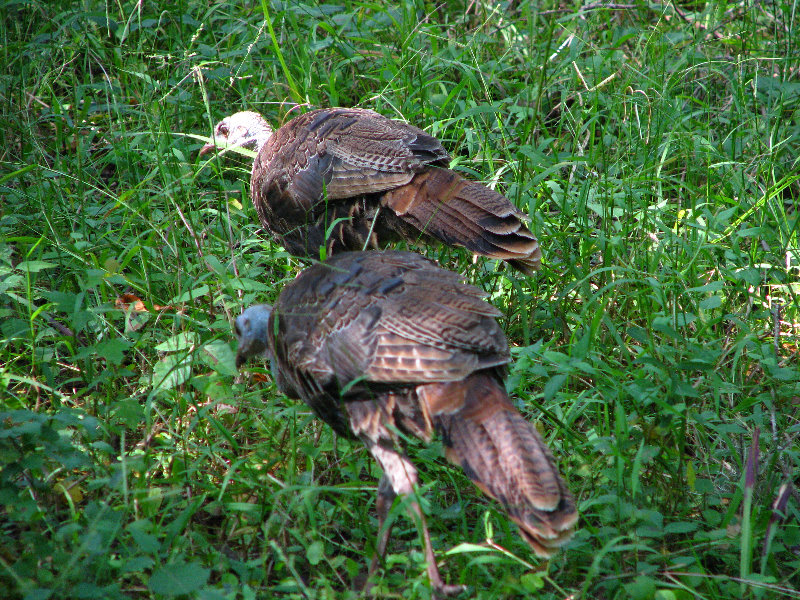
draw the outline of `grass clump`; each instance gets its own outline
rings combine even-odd
[[[5,141],[0,152],[0,585],[12,598],[222,597],[351,597],[374,549],[376,469],[361,446],[339,439],[261,377],[236,378],[230,324],[242,305],[272,299],[303,265],[263,236],[248,198],[249,160],[197,160],[198,140],[227,113],[253,108],[278,123],[297,113],[297,106],[361,105],[415,123],[441,138],[454,157],[453,168],[497,187],[528,213],[546,254],[540,277],[523,281],[502,267],[447,248],[423,251],[489,291],[515,347],[509,389],[549,442],[580,505],[581,527],[573,542],[549,563],[537,562],[495,506],[443,462],[436,447],[411,449],[420,470],[436,549],[447,552],[444,574],[479,597],[686,599],[800,597],[797,483],[800,461],[798,341],[800,92],[796,6],[790,2],[587,5],[470,2],[441,5],[409,0],[388,7],[364,1],[214,4],[183,0],[165,10],[151,3],[9,3],[2,17],[0,103]],[[415,527],[397,508],[396,534],[375,592],[378,596],[430,597]]]

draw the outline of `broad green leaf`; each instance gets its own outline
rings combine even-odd
[[[154,389],[159,390],[168,390],[184,383],[188,380],[191,374],[191,369],[190,362],[184,358],[171,354],[158,361],[153,369],[152,382]]]
[[[229,344],[221,340],[214,340],[203,345],[201,349],[201,357],[204,362],[222,375],[235,376],[238,372],[235,363],[235,356]]]
[[[700,525],[696,522],[690,522],[675,522],[669,523],[664,527],[665,533],[680,534],[689,533],[697,530]]]
[[[106,359],[110,364],[119,365],[124,361],[126,351],[134,344],[122,338],[114,338],[97,343],[94,345],[93,349],[97,356]]]
[[[306,555],[308,560],[311,565],[316,565],[320,563],[324,558],[324,544],[320,541],[315,541],[307,547]]]
[[[156,350],[162,352],[173,352],[193,347],[199,343],[199,336],[194,332],[181,332],[169,338],[155,347]]]
[[[631,583],[625,584],[623,586],[629,597],[633,600],[648,600],[653,598],[656,590],[656,584],[653,578],[646,576],[637,576]]]
[[[154,572],[149,581],[149,588],[154,593],[172,597],[192,593],[207,583],[210,573],[210,569],[202,567],[197,563],[174,563],[168,564]]]
[[[40,260],[30,260],[26,261],[23,261],[17,264],[16,268],[21,271],[34,273],[53,268],[58,266],[59,264]]]

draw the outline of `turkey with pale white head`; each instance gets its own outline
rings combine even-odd
[[[250,194],[261,222],[292,255],[318,259],[322,247],[328,256],[345,250],[379,249],[393,241],[435,240],[444,244],[463,247],[476,254],[504,260],[528,276],[540,267],[541,253],[537,239],[525,224],[527,216],[500,194],[449,169],[450,156],[436,138],[407,123],[390,119],[370,110],[351,108],[322,108],[297,116],[275,131],[260,114],[250,111],[238,112],[222,120],[215,128],[214,143],[203,145],[200,155],[215,150],[216,144],[249,148],[258,151],[252,167]]]

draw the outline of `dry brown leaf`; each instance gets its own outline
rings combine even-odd
[[[143,301],[135,295],[130,293],[125,293],[118,297],[115,302],[115,306],[120,309],[126,311],[131,309],[135,312],[148,312]],[[167,306],[162,306],[154,304],[152,308],[156,311],[161,311],[171,307]]]

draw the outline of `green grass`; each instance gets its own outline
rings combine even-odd
[[[0,92],[0,451],[0,586],[12,598],[351,598],[374,549],[376,468],[362,447],[336,438],[301,405],[283,399],[268,380],[234,373],[231,322],[244,304],[271,300],[303,265],[263,236],[248,196],[248,160],[197,160],[198,135],[209,135],[214,122],[235,110],[257,109],[277,124],[296,113],[295,104],[363,106],[412,122],[441,137],[461,172],[494,185],[530,214],[546,257],[540,276],[524,281],[500,266],[449,248],[423,250],[488,291],[515,348],[509,389],[554,450],[583,515],[574,541],[548,563],[535,558],[498,509],[443,460],[439,447],[410,449],[422,475],[425,506],[446,579],[471,585],[471,597],[691,599],[800,597],[800,451],[800,308],[800,57],[797,2],[634,4],[612,10],[596,5],[510,2],[392,3],[346,0],[325,4],[311,2],[211,3],[185,0],[174,3],[6,2],[2,12]],[[417,529],[396,505],[396,532],[374,591],[379,597],[430,598]],[[782,516],[770,508],[785,483],[790,485]]]

